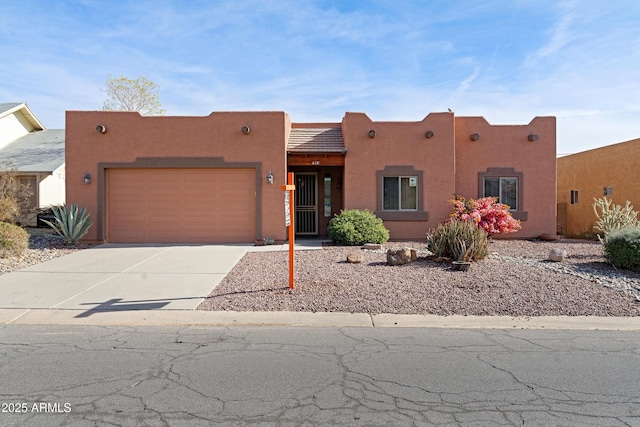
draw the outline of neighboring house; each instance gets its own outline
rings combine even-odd
[[[598,231],[593,229],[597,219],[593,209],[594,198],[601,198],[605,196],[616,204],[624,206],[627,200],[633,204],[636,210],[640,210],[640,139],[636,139],[557,158],[558,177],[557,181],[558,203],[558,218],[559,232],[568,236],[591,236]]]
[[[512,207],[513,216],[522,220],[522,230],[506,237],[529,238],[556,231],[556,126],[555,117],[537,117],[527,125],[491,125],[483,117],[455,117],[453,113],[432,113],[418,122],[377,122],[362,113],[346,113],[341,123],[292,123],[285,112],[217,112],[205,117],[144,117],[135,112],[67,111],[66,126],[67,203],[85,206],[92,213],[94,225],[85,239],[114,242],[259,242],[265,239],[287,240],[283,186],[288,172],[295,172],[296,193],[294,202],[297,235],[309,236],[326,235],[329,220],[343,209],[369,209],[383,219],[392,239],[424,239],[427,230],[448,219],[452,207],[448,202],[456,193],[470,199],[493,194]]]
[[[28,208],[21,219],[23,225],[36,225],[36,213],[38,209],[65,203],[65,130],[47,130],[25,103],[0,103],[0,164],[3,169],[16,169],[19,183],[29,186],[33,194]]]

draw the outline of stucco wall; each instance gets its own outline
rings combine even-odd
[[[544,233],[556,234],[556,117],[536,117],[527,125],[492,125],[481,117],[456,117],[455,122],[456,172],[455,185],[456,193],[466,198],[477,198],[482,196],[479,192],[479,172],[483,172],[490,168],[513,168],[516,173],[522,173],[523,180],[521,187],[523,197],[521,210],[526,213],[527,220],[522,222],[522,228],[519,232],[503,235],[508,238],[518,238],[537,237]],[[528,141],[529,134],[536,134],[539,138],[535,141]],[[472,141],[470,136],[476,133],[480,136],[477,141]]]
[[[596,218],[592,206],[595,198],[603,198],[603,187],[613,187],[613,194],[607,197],[616,204],[623,205],[628,200],[633,204],[636,210],[640,210],[640,138],[629,141],[558,158],[557,163],[558,172],[557,185],[559,212],[559,222],[563,225],[563,234],[575,236],[593,234]],[[571,190],[578,190],[578,204],[571,204]]]
[[[419,122],[386,122],[372,121],[365,113],[346,113],[343,121],[342,128],[346,149],[344,187],[344,209],[368,209],[375,212],[378,208],[379,192],[377,171],[382,171],[389,167],[397,167],[410,166],[423,173],[423,184],[418,186],[418,197],[422,200],[423,208],[428,214],[428,220],[385,220],[385,225],[389,230],[391,239],[410,239],[423,238],[428,229],[447,219],[450,209],[446,201],[453,197],[455,187],[454,174],[454,146],[453,123],[454,117],[452,113],[432,113]],[[435,135],[429,139],[424,134],[430,129]],[[368,134],[370,130],[376,130],[375,138],[370,138]]]
[[[258,171],[261,188],[261,200],[258,200],[260,215],[257,219],[258,240],[268,236],[278,240],[286,240],[286,228],[284,224],[284,212],[283,193],[280,187],[286,180],[285,132],[288,127],[288,116],[282,112],[222,112],[203,117],[178,117],[164,116],[144,117],[135,112],[79,111],[68,111],[66,115],[66,182],[67,204],[77,204],[86,207],[98,225],[93,227],[86,236],[85,240],[101,240],[105,239],[104,220],[104,194],[99,194],[100,164],[129,163],[145,158],[221,158],[226,162],[260,163],[262,169]],[[266,184],[266,174],[271,170],[276,182],[272,185]],[[83,178],[87,172],[92,176],[91,184],[85,186]],[[105,125],[107,133],[96,132],[96,125]],[[252,129],[248,135],[242,133],[241,128],[246,125]]]

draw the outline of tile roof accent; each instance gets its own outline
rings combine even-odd
[[[342,131],[340,127],[333,127],[329,128],[292,128],[287,145],[287,151],[293,153],[346,153]]]
[[[52,172],[60,166],[65,163],[65,129],[59,129],[57,130],[45,130],[34,132],[19,138],[0,150],[0,167],[16,168],[20,172]]]

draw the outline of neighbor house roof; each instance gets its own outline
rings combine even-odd
[[[45,130],[34,132],[19,138],[0,150],[0,167],[5,168],[14,168],[21,172],[40,172],[51,173],[65,162],[65,129],[59,129],[57,130]]]
[[[8,115],[18,111],[30,122],[36,130],[41,130],[45,129],[44,125],[37,118],[29,108],[26,103],[0,103],[0,118]]]
[[[330,127],[328,128],[292,128],[287,145],[287,151],[293,153],[346,153],[341,127]]]
[[[23,104],[21,103],[0,103],[0,117],[15,109],[17,107]]]

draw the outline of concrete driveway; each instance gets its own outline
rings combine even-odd
[[[253,246],[249,244],[208,245],[141,245],[105,244],[94,248],[83,250],[11,273],[0,275],[0,309],[62,309],[85,310],[87,316],[97,311],[142,310],[164,309],[193,310]]]

